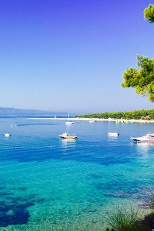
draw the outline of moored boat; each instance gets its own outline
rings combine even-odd
[[[112,136],[117,137],[119,136],[119,133],[115,132],[110,132],[109,131],[108,136]]]
[[[90,123],[97,122],[95,119],[90,119],[89,121]]]
[[[8,133],[3,134],[6,136],[4,137],[10,137],[12,135]]]
[[[68,117],[66,122],[65,123],[66,125],[70,125],[75,123],[74,122],[70,120],[69,119],[69,111],[68,113]]]
[[[74,122],[72,121],[66,121],[65,124],[67,125],[74,124]]]
[[[75,140],[79,138],[75,135],[70,135],[66,132],[62,133],[61,135],[59,135],[61,139],[70,140]]]
[[[135,142],[147,142],[154,143],[154,134],[149,134],[151,133],[144,135],[145,136],[137,137],[132,137],[129,139],[131,139]]]

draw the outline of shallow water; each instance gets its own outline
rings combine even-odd
[[[87,121],[75,121],[75,124],[69,126],[65,125],[65,121],[51,120],[32,120],[24,118],[0,118],[0,219],[0,227],[4,230],[87,230],[103,230],[106,214],[113,210],[117,205],[132,205],[137,207],[148,199],[148,193],[154,189],[154,146],[142,144],[134,144],[130,139],[131,136],[141,136],[149,132],[153,132],[154,128],[153,124],[103,122],[90,123]],[[63,141],[59,139],[59,134],[66,132],[74,133],[78,136],[78,140],[73,142]],[[107,137],[107,132],[117,132],[120,134],[118,138]],[[11,133],[11,137],[3,137],[6,132]]]

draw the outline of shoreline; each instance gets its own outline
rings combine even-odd
[[[114,119],[110,118],[106,119],[102,118],[103,119],[99,118],[77,118],[79,117],[75,118],[56,118],[58,117],[54,118],[49,117],[47,118],[40,118],[42,117],[36,118],[36,117],[34,118],[28,118],[26,119],[35,120],[58,120],[73,121],[83,121],[98,122],[109,122],[124,123],[154,123],[154,120],[147,120],[137,119],[139,120],[135,119]]]

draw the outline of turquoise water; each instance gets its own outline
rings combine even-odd
[[[145,203],[148,199],[149,192],[154,190],[154,145],[134,144],[130,139],[131,136],[140,136],[154,131],[154,124],[125,123],[105,122],[90,123],[87,121],[75,121],[75,124],[69,126],[65,125],[65,121],[47,120],[32,120],[24,118],[0,118],[0,221],[0,226],[2,230],[67,230],[103,230],[105,223],[105,216],[116,207],[120,205],[132,205],[137,207]],[[78,136],[78,140],[73,142],[63,141],[59,139],[59,134],[66,132],[74,133]],[[107,132],[117,132],[120,134],[118,138],[107,137]],[[3,137],[6,132],[11,133],[11,137]]]

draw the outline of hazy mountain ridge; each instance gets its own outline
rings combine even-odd
[[[43,116],[44,114],[44,116],[49,115],[51,116],[56,115],[54,116],[59,115],[67,115],[67,112],[57,112],[45,111],[41,110],[29,109],[22,109],[10,108],[0,107],[0,116],[27,116],[25,115],[29,116],[33,116],[37,115],[35,116],[41,115]]]

